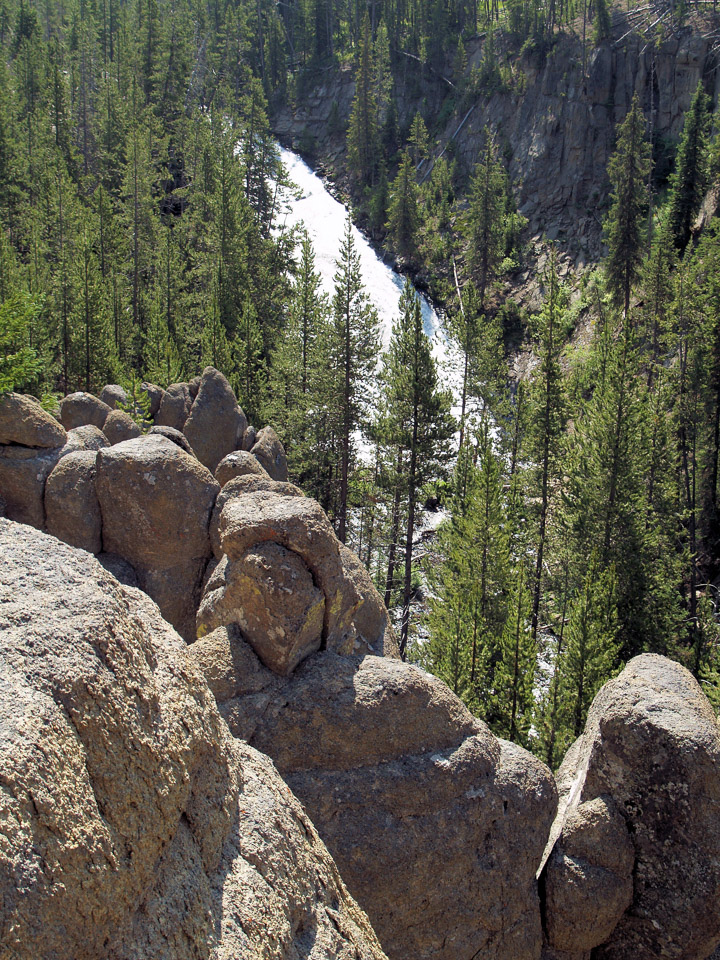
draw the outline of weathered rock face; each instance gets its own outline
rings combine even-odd
[[[165,392],[163,388],[148,382],[143,382],[140,387],[148,395],[149,403],[149,408],[148,412],[150,417],[154,418],[160,408]]]
[[[106,419],[112,408],[91,394],[83,392],[76,392],[63,398],[60,403],[60,418],[63,425],[67,430],[77,427],[88,425],[92,425],[102,429]]]
[[[137,438],[141,435],[141,429],[127,413],[121,410],[114,409],[108,414],[103,428],[103,432],[111,445],[117,444],[126,440]]]
[[[0,444],[17,444],[29,447],[54,448],[63,446],[66,440],[66,432],[63,426],[33,398],[13,393],[0,397]]]
[[[44,492],[46,480],[60,458],[62,448],[52,449],[7,445],[0,447],[0,491],[6,504],[7,518],[22,523],[27,523],[43,530],[45,525],[44,502]]]
[[[67,441],[62,451],[63,455],[72,451],[85,450],[99,450],[109,446],[109,442],[103,431],[93,425],[90,424],[70,429],[67,433]]]
[[[116,582],[93,558],[26,527],[0,520],[3,575],[0,585],[0,714],[2,718],[0,816],[0,954],[26,960],[44,957],[60,960],[198,960],[228,960],[239,957],[382,960],[384,956],[366,918],[349,896],[333,863],[302,808],[284,786],[267,759],[230,738],[205,682],[189,661],[187,649],[147,597]]]
[[[157,603],[166,619],[189,641],[195,638],[195,615],[200,599],[200,588],[205,567],[211,552],[208,530],[209,520],[219,486],[207,469],[169,440],[160,436],[147,436],[116,445],[100,452],[98,456],[96,487],[103,520],[103,547],[106,552],[118,554],[131,563],[137,574],[141,586]]]
[[[259,431],[255,444],[251,447],[251,452],[272,479],[283,482],[288,480],[288,467],[285,451],[275,431],[269,426]]]
[[[595,939],[592,960],[644,960],[671,956],[680,960],[699,960],[708,956],[720,941],[720,819],[720,733],[714,713],[693,677],[682,666],[657,655],[643,655],[632,660],[618,678],[604,685],[591,707],[583,735],[570,750],[557,776],[562,803],[553,834],[563,831],[543,873],[551,896],[546,901],[551,937],[575,958]],[[632,841],[632,904],[618,919],[621,904],[626,897],[627,845],[617,817],[601,807],[611,797]]]
[[[187,383],[171,384],[163,394],[160,405],[154,419],[156,425],[172,427],[177,430],[182,431],[191,409],[192,399]]]
[[[155,425],[147,432],[151,435],[156,435],[163,436],[170,440],[191,456],[195,456],[194,452],[183,432],[171,427],[159,425]]]
[[[240,449],[247,452],[251,451],[256,441],[257,436],[254,426],[249,425],[245,432]]]
[[[222,552],[233,562],[242,560],[247,551],[263,543],[275,542],[300,557],[325,599],[322,644],[329,649],[348,654],[382,651],[386,633],[391,633],[386,611],[372,585],[369,590],[357,588],[367,586],[367,581],[361,581],[354,566],[351,576],[346,576],[339,542],[326,515],[318,503],[310,498],[280,495],[277,490],[262,490],[233,497],[221,508],[219,534]],[[230,482],[223,492],[228,491],[232,484],[249,483],[257,478],[243,477]],[[358,624],[365,629],[367,636],[359,634]]]
[[[124,407],[128,402],[128,397],[124,388],[117,384],[107,384],[100,393],[99,399],[106,404],[113,410],[120,409]]]
[[[199,388],[183,430],[198,459],[213,473],[223,458],[236,449],[238,431],[244,432],[245,423],[237,404],[237,400],[227,380],[219,371],[212,367],[206,367],[199,383]]]
[[[234,626],[215,630],[188,648],[202,668],[234,735],[269,753],[286,781],[300,798],[338,864],[349,889],[366,910],[386,952],[394,959],[479,957],[508,960],[538,960],[541,946],[541,924],[535,877],[555,806],[555,787],[550,771],[524,751],[496,739],[441,682],[410,665],[382,657],[350,658],[325,650],[306,659],[289,678],[281,677],[265,668]]]
[[[47,532],[68,544],[98,554],[102,548],[102,527],[100,509],[95,488],[97,451],[77,451],[64,456],[50,474],[46,483],[44,496]]]
[[[215,470],[215,477],[223,488],[234,477],[252,475],[269,478],[268,474],[253,455],[248,452],[237,450],[224,457]]]
[[[560,836],[547,863],[544,880],[546,928],[548,943],[554,949],[583,955],[608,939],[633,900],[633,882],[634,850],[625,821],[610,797],[602,796],[573,807],[569,811]]]
[[[217,498],[210,525],[210,537],[214,555],[219,560],[223,555],[220,537],[220,520],[224,507],[230,500],[242,495],[262,491],[270,491],[283,496],[304,496],[303,492],[297,487],[289,483],[281,483],[271,480],[260,467],[263,473],[257,474],[253,473],[240,475],[229,480],[223,485],[220,493]]]
[[[287,675],[305,658],[319,649],[322,639],[325,605],[324,595],[315,585],[311,574],[301,557],[277,543],[265,542],[247,551],[237,560],[222,559],[207,584],[197,618],[197,632],[199,637],[221,626],[232,623],[239,625],[245,638],[264,664],[276,673]]]

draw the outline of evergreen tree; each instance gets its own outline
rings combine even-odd
[[[497,157],[497,149],[494,138],[486,127],[485,132],[485,144],[481,158],[477,165],[471,185],[469,208],[464,221],[464,227],[468,243],[468,262],[471,275],[477,287],[480,309],[484,311],[487,292],[502,259],[503,246],[505,195],[505,173]]]
[[[384,359],[381,380],[384,387],[384,409],[381,414],[381,432],[394,451],[406,452],[406,463],[403,483],[407,505],[407,523],[404,540],[404,572],[400,650],[403,660],[407,652],[412,581],[413,540],[417,517],[417,501],[419,490],[428,479],[436,478],[449,459],[449,443],[454,426],[450,413],[451,396],[439,388],[436,368],[428,339],[423,329],[420,301],[411,284],[407,280],[400,302],[400,316],[394,325],[388,352]]]
[[[417,202],[417,187],[412,163],[409,155],[404,153],[398,173],[391,187],[388,208],[388,219],[386,226],[388,233],[400,255],[407,261],[412,261],[416,253],[416,238],[419,222]]]
[[[339,470],[339,484],[336,519],[337,533],[342,543],[347,537],[349,480],[355,445],[354,435],[357,430],[362,430],[377,360],[379,341],[379,324],[376,312],[370,304],[362,283],[359,255],[355,247],[351,222],[348,218],[334,278],[333,313],[333,330],[331,346],[331,373],[334,383],[334,407],[338,416]]]
[[[608,164],[608,174],[612,185],[611,206],[605,224],[605,234],[609,249],[606,270],[609,285],[618,303],[622,303],[626,314],[629,308],[631,290],[638,277],[643,255],[643,234],[648,205],[647,180],[650,167],[650,146],[644,135],[645,123],[636,93],[633,99],[630,110],[619,128],[616,149]]]
[[[373,99],[373,75],[371,30],[369,17],[366,12],[363,22],[358,62],[355,78],[355,94],[352,105],[347,136],[348,158],[352,168],[360,184],[370,186],[374,182],[377,160],[376,144],[377,138],[376,105]]]
[[[683,132],[677,152],[675,170],[671,178],[671,189],[669,219],[676,246],[682,250],[688,242],[693,223],[708,185],[709,163],[709,139],[710,117],[707,97],[700,80],[685,120]]]

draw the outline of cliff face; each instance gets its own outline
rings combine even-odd
[[[432,156],[437,157],[454,137],[451,149],[465,171],[471,171],[478,156],[485,126],[496,132],[513,181],[520,210],[528,220],[530,237],[554,239],[578,267],[597,260],[601,253],[601,221],[606,205],[608,185],[605,169],[614,145],[615,125],[625,117],[634,93],[638,94],[653,137],[659,141],[676,141],[681,133],[684,114],[700,79],[716,103],[720,80],[711,41],[689,26],[655,45],[632,32],[625,21],[615,24],[616,39],[593,49],[588,43],[584,75],[581,39],[569,35],[559,37],[547,57],[531,55],[512,58],[508,52],[499,56],[512,64],[513,81],[508,88],[460,99],[445,80],[409,60],[397,79],[396,96],[401,127],[420,109],[437,144]],[[349,115],[354,89],[351,70],[323,73],[319,83],[309,85],[292,110],[285,106],[274,114],[274,130],[282,140],[313,154],[313,162],[341,184],[347,177],[343,134]],[[483,60],[483,38],[467,44],[469,68]],[[438,117],[450,115],[446,122],[438,123]],[[418,172],[421,179],[427,171],[427,166]]]

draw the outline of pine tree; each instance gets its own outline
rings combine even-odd
[[[675,171],[671,178],[671,190],[669,219],[676,246],[683,250],[689,239],[694,219],[698,211],[708,184],[709,164],[709,138],[710,118],[707,95],[700,80],[685,120],[683,131],[677,153]]]
[[[487,292],[502,259],[503,251],[504,219],[506,180],[504,171],[497,157],[497,149],[494,138],[486,127],[485,132],[485,144],[481,158],[477,165],[471,185],[469,209],[465,217],[464,228],[468,242],[468,261],[471,275],[477,287],[480,309],[484,311]]]
[[[495,669],[492,711],[488,717],[488,722],[495,734],[526,746],[532,722],[534,702],[533,694],[536,668],[536,646],[533,639],[530,621],[530,596],[527,589],[527,578],[522,560],[514,577],[515,587],[509,601],[507,617],[499,646],[498,659]]]
[[[352,104],[347,137],[348,159],[360,185],[373,185],[377,161],[376,149],[377,129],[375,104],[373,100],[373,73],[371,28],[367,12],[363,21],[360,48],[355,79],[355,95]]]
[[[413,166],[409,154],[404,153],[399,170],[390,190],[386,228],[397,250],[405,260],[412,261],[417,253],[416,236],[419,224],[419,218],[417,202],[417,188]]]
[[[400,650],[403,660],[407,652],[412,581],[413,540],[417,517],[417,501],[419,490],[428,479],[437,477],[449,459],[449,443],[454,427],[450,414],[451,396],[438,387],[437,372],[429,341],[423,329],[420,301],[411,284],[407,280],[399,304],[400,316],[394,325],[388,352],[384,359],[381,380],[384,387],[384,409],[381,414],[382,432],[393,451],[406,451],[406,471],[402,479],[407,503],[407,521],[404,540],[404,572]]]
[[[631,290],[638,277],[643,255],[643,237],[648,205],[647,180],[650,167],[650,146],[645,137],[644,131],[645,123],[636,93],[633,99],[630,110],[619,128],[616,149],[608,164],[608,175],[612,184],[611,205],[604,227],[609,251],[605,267],[609,285],[617,302],[623,304],[625,314],[629,308]]]
[[[351,222],[348,218],[334,276],[333,315],[333,332],[331,348],[331,372],[335,389],[334,406],[338,416],[339,468],[339,485],[336,521],[338,538],[343,542],[347,539],[347,518],[350,469],[354,454],[354,433],[363,427],[363,415],[366,411],[377,359],[379,340],[379,324],[376,312],[370,304],[362,283],[359,255],[355,247]]]

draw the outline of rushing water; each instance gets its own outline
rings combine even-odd
[[[317,270],[322,279],[323,288],[331,295],[336,265],[345,229],[347,209],[328,192],[321,179],[295,153],[281,147],[280,154],[290,178],[299,190],[299,197],[285,196],[285,226],[289,228],[303,222],[314,247]],[[405,279],[381,260],[363,235],[353,226],[353,236],[360,258],[363,283],[381,321],[383,346],[387,347],[390,339],[392,323],[399,313],[399,301]],[[430,338],[442,381],[450,387],[455,381],[456,359],[444,333],[438,314],[426,298],[421,296],[422,313],[425,332]]]

